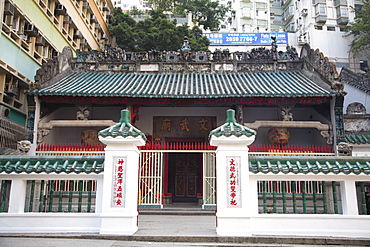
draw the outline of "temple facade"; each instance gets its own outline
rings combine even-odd
[[[133,53],[112,49],[104,51],[79,52],[75,58],[67,48],[58,60],[51,64],[49,70],[39,70],[31,94],[35,96],[35,104],[40,106],[40,112],[35,112],[35,123],[33,147],[36,152],[47,151],[59,151],[87,145],[101,148],[97,133],[103,128],[118,122],[119,110],[130,109],[132,117],[132,123],[146,134],[148,141],[143,150],[171,150],[161,153],[160,171],[163,172],[160,187],[156,188],[161,204],[179,202],[205,203],[204,192],[204,176],[209,176],[204,173],[214,165],[214,148],[208,145],[209,132],[224,122],[226,109],[235,109],[238,123],[257,131],[256,140],[250,148],[250,152],[277,152],[294,153],[298,152],[335,154],[336,144],[343,140],[342,106],[344,93],[337,79],[335,67],[324,59],[319,51],[313,51],[307,47],[300,58],[294,50],[283,52],[262,48],[250,52],[230,53],[223,51],[213,53],[184,51],[176,52],[161,52]],[[143,188],[143,197],[148,192]],[[148,153],[149,157],[157,153]],[[59,73],[52,72],[59,68]]]
[[[345,141],[343,106],[345,93],[335,66],[318,50],[313,50],[306,44],[299,55],[293,47],[288,46],[286,51],[278,51],[274,42],[270,49],[259,48],[246,52],[231,53],[227,50],[211,52],[195,52],[188,49],[173,51],[128,52],[117,49],[109,49],[102,51],[78,51],[76,57],[68,47],[58,56],[37,72],[34,83],[28,92],[30,100],[29,115],[34,117],[29,119],[32,144],[27,156],[1,157],[0,170],[3,197],[0,209],[5,213],[20,213],[18,227],[22,224],[21,218],[33,212],[32,217],[52,212],[59,213],[52,217],[62,217],[64,212],[73,213],[80,221],[75,230],[81,230],[87,224],[92,232],[130,234],[136,231],[135,220],[137,209],[162,208],[171,205],[190,205],[206,210],[216,210],[220,224],[217,232],[221,235],[250,235],[271,233],[280,234],[329,236],[334,226],[342,236],[366,236],[369,230],[362,220],[367,219],[370,206],[368,202],[370,163],[365,157],[353,157]],[[290,231],[272,228],[274,214],[280,214],[279,222],[287,221]],[[124,219],[126,230],[108,228],[115,221],[115,213]],[[359,231],[339,229],[342,221],[350,217],[352,225],[364,229]],[[242,225],[254,223],[254,227],[229,230],[236,221]],[[313,227],[311,219],[325,220],[329,223],[319,228]],[[19,188],[23,191],[18,200],[12,200],[12,188]],[[68,220],[61,220],[59,226],[49,231],[58,231],[68,224]],[[299,228],[306,219],[308,228],[312,224],[312,230]],[[283,218],[289,214],[297,215],[295,219]],[[127,113],[123,119],[120,113],[124,109]],[[238,211],[241,218],[234,220]],[[131,167],[138,167],[137,174]],[[20,173],[25,177],[14,177]]]

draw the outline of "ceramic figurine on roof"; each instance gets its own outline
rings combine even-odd
[[[184,38],[184,43],[181,49],[181,51],[191,51],[191,49],[189,43],[188,38],[186,35]]]

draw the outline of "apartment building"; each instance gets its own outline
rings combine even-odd
[[[25,92],[33,83],[35,74],[47,61],[56,57],[66,46],[70,47],[74,54],[78,50],[95,50],[112,45],[112,38],[109,33],[107,23],[111,17],[110,13],[113,8],[111,0],[0,0],[0,15],[1,19],[0,26],[0,45],[1,49],[0,58],[0,114],[1,122],[0,129],[2,134],[1,147],[10,147],[23,136],[22,129],[27,123],[29,106]],[[17,126],[17,132],[14,127]]]
[[[352,37],[345,37],[346,32],[345,27],[349,22],[353,21],[355,16],[350,7],[358,8],[362,5],[361,1],[355,0],[237,0],[232,2],[232,6],[234,10],[234,16],[232,22],[231,31],[238,32],[275,32],[284,31],[289,33],[289,44],[298,47],[298,49],[307,43],[314,49],[320,49],[338,68],[345,67],[350,67],[353,69],[359,68],[359,61],[352,61],[349,52],[349,45]]]

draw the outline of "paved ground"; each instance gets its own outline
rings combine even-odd
[[[3,247],[119,247],[123,246],[138,247],[150,246],[157,247],[186,247],[184,246],[193,247],[222,246],[227,247],[236,246],[234,247],[249,246],[259,246],[288,247],[292,246],[297,247],[314,247],[325,246],[323,245],[293,245],[259,244],[250,244],[246,243],[242,244],[222,243],[205,243],[183,242],[157,242],[135,241],[122,241],[110,240],[88,239],[79,239],[67,238],[63,239],[57,238],[24,238],[4,237],[0,237],[0,246]],[[338,245],[324,245],[327,247],[338,247]],[[353,244],[351,247],[355,247]]]
[[[293,246],[297,247],[338,246],[370,246],[370,235],[368,239],[310,238],[288,237],[277,237],[269,236],[238,238],[217,237],[216,230],[216,221],[214,215],[139,215],[139,230],[132,236],[117,236],[93,234],[6,234],[0,235],[0,247],[86,247],[109,247],[130,246],[134,247],[153,246],[157,247],[212,246],[261,246],[288,247]]]

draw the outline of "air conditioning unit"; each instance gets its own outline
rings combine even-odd
[[[59,53],[58,51],[54,50],[53,49],[51,56],[52,54],[52,58],[54,58],[58,57]]]
[[[54,13],[56,16],[63,15],[67,15],[67,11],[65,7],[61,4],[57,4],[55,10],[54,9]]]
[[[4,21],[7,26],[12,27],[13,25],[13,16],[11,15],[5,15],[4,17]]]
[[[69,16],[65,16],[63,22],[65,24],[71,24],[73,22],[71,17]]]
[[[37,37],[38,35],[38,29],[32,24],[26,24],[24,29],[24,33],[25,33],[30,37]]]
[[[302,9],[301,13],[301,17],[302,15],[303,17],[307,16],[308,13],[308,9]]]
[[[82,39],[83,37],[83,36],[79,30],[76,30],[73,36],[73,39]]]
[[[38,46],[45,46],[46,42],[45,38],[41,36],[37,37],[36,40],[35,45]]]
[[[86,9],[90,7],[90,6],[88,2],[83,2],[82,7],[84,9]]]
[[[4,11],[5,15],[14,15],[14,7],[10,2],[6,1],[4,7]]]
[[[11,110],[10,109],[10,108],[0,105],[0,117],[2,117],[9,118]]]
[[[98,23],[98,21],[96,17],[94,16],[90,18],[90,24],[94,23]]]
[[[17,34],[20,35],[24,35],[24,25],[21,25],[19,29],[18,30]]]
[[[96,24],[95,29],[99,30],[97,31],[102,31],[102,28],[100,24]]]
[[[109,10],[108,6],[106,5],[104,5],[102,9],[104,12],[108,12]]]
[[[16,96],[18,93],[18,87],[16,85],[10,84],[9,84],[6,91],[5,92],[7,95],[12,96]]]

